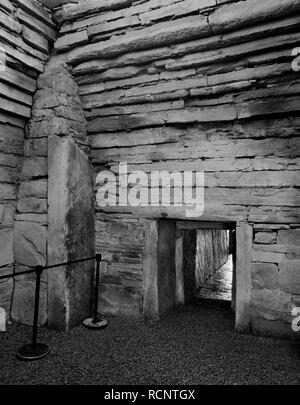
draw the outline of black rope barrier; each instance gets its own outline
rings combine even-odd
[[[32,333],[32,342],[24,345],[17,349],[16,355],[19,360],[23,360],[32,361],[41,359],[49,354],[50,350],[49,346],[43,343],[38,343],[37,337],[38,331],[39,304],[40,300],[40,289],[41,277],[44,270],[52,269],[94,260],[96,260],[96,269],[94,289],[94,302],[93,317],[86,319],[83,323],[88,329],[100,329],[107,326],[107,321],[98,317],[98,300],[100,276],[100,263],[102,259],[101,254],[96,254],[96,256],[51,265],[47,266],[37,266],[29,270],[16,273],[12,273],[0,277],[0,280],[16,277],[20,275],[35,273],[36,277],[34,311]]]
[[[43,271],[45,270],[62,267],[68,265],[75,264],[91,260],[95,260],[96,258],[96,256],[95,256],[87,258],[71,261],[61,263],[47,266],[41,266],[40,267],[42,267]],[[0,276],[0,280],[15,277],[21,275],[31,274],[37,271],[35,269],[40,266],[36,266],[36,267],[26,266],[32,269],[30,270],[25,270],[21,272],[15,273],[11,273],[7,275]],[[6,267],[8,266],[4,266],[2,267]]]

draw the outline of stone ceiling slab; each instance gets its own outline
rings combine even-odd
[[[50,9],[52,9],[61,5],[69,3],[78,3],[82,0],[38,0],[42,3],[47,7]]]

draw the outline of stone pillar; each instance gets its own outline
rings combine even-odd
[[[50,265],[95,255],[93,188],[92,173],[88,157],[89,148],[86,133],[86,124],[79,97],[77,85],[66,67],[58,58],[52,57],[45,70],[38,80],[38,89],[35,95],[31,120],[27,130],[14,234],[14,260],[20,266]],[[90,314],[91,305],[91,292],[94,261],[83,264],[45,271],[42,278],[41,295],[40,323],[47,323],[50,327],[65,330],[75,325]],[[34,276],[21,276],[16,279],[12,307],[12,318],[25,323],[32,323],[34,294]]]
[[[39,82],[47,90],[49,83],[52,93],[59,105],[56,109],[63,124],[58,123],[56,131],[51,133],[48,139],[48,226],[47,264],[51,264],[90,257],[95,254],[93,189],[92,172],[87,153],[88,149],[85,128],[85,120],[78,95],[77,86],[67,69],[63,66],[57,67],[54,60]],[[77,324],[91,313],[92,279],[95,261],[88,262],[59,268],[49,271],[48,278],[48,325],[53,328],[65,330]],[[55,127],[56,116],[52,122]],[[56,84],[57,74],[60,79]]]
[[[184,231],[180,229],[177,229],[176,232],[175,256],[176,279],[176,304],[179,305],[184,305],[185,301],[184,286],[184,273],[183,268],[184,262],[183,258],[184,252]]]
[[[159,319],[158,288],[158,220],[150,220],[145,222],[145,245],[143,255],[143,288],[144,292],[143,301],[143,314],[145,318],[154,319]]]
[[[184,230],[183,253],[183,269],[184,291],[184,298],[185,304],[189,303],[195,297],[196,289],[196,275],[195,271],[196,265],[196,259],[197,237],[197,231],[192,229],[192,230]]]
[[[248,330],[250,326],[250,308],[251,286],[251,267],[252,255],[253,233],[252,226],[246,223],[238,223],[236,230],[236,288],[236,300],[235,305],[236,311],[235,324],[237,331],[243,332]]]
[[[49,203],[48,250],[48,264],[53,264],[70,260],[75,260],[95,255],[94,240],[94,221],[92,195],[92,181],[88,159],[84,153],[70,137],[51,136],[48,141],[49,149],[48,162],[49,172],[48,199]],[[92,273],[94,265],[94,261],[51,270],[48,275],[48,323],[51,328],[66,329],[75,325],[90,314]]]
[[[172,220],[159,220],[158,239],[158,295],[159,313],[160,315],[166,312],[176,305],[176,296],[175,292],[176,286],[175,252],[175,243],[176,223]]]
[[[164,313],[176,305],[176,278],[175,255],[175,250],[176,226],[175,221],[169,220],[155,220],[146,222],[144,261],[144,292],[143,313],[146,318],[157,319]]]
[[[229,240],[230,242],[229,251],[232,255],[232,268],[233,272],[232,277],[232,293],[231,308],[235,313],[236,305],[236,264],[237,260],[236,251],[236,230],[232,230],[231,232],[230,230],[230,236]]]

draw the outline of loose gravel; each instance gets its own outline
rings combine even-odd
[[[39,341],[46,343],[51,347],[51,354],[42,360],[30,363],[16,360],[15,349],[30,340],[31,328],[26,326],[14,324],[10,326],[7,332],[0,334],[0,384],[123,384],[278,384],[300,384],[300,368],[295,343],[289,341],[238,334],[234,333],[234,322],[232,313],[221,305],[200,303],[180,308],[165,316],[158,323],[148,323],[142,320],[108,317],[109,327],[100,331],[86,330],[82,325],[66,333],[50,331],[45,328],[39,329]]]

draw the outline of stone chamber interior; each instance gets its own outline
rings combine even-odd
[[[299,71],[294,51],[300,44],[299,0],[139,0],[73,0],[0,0],[0,275],[14,272],[16,277],[0,282],[0,306],[4,308],[8,319],[27,324],[32,323],[34,277],[16,274],[35,265],[49,265],[102,252],[99,310],[108,315],[158,318],[169,309],[204,291],[203,282],[214,279],[202,271],[224,264],[227,254],[225,230],[231,235],[232,229],[197,229],[186,219],[184,206],[131,206],[100,207],[95,203],[97,175],[104,170],[118,176],[119,162],[127,162],[129,175],[140,170],[147,174],[155,171],[181,172],[195,170],[205,173],[205,209],[199,222],[213,224],[234,224],[236,237],[232,284],[236,330],[294,338],[299,336],[292,331],[293,311],[300,306],[299,246],[300,240],[300,162]],[[93,267],[87,264],[80,273],[77,266],[67,266],[62,271],[45,274],[41,285],[40,324],[63,330],[69,329],[90,313]],[[194,275],[193,283],[188,281],[188,266]],[[218,249],[212,244],[218,240]]]

